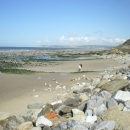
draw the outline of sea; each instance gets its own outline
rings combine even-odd
[[[56,50],[67,49],[71,49],[69,48],[55,48],[47,47],[49,48],[45,47],[47,48],[39,47],[0,47],[0,52],[20,52],[27,51],[40,50]]]
[[[41,50],[82,50],[80,49],[85,50],[107,50],[111,48],[112,47],[104,46],[88,46],[86,47],[0,47],[0,52],[22,52],[26,51]]]
[[[1,53],[4,52],[23,52],[32,51],[36,51],[41,50],[39,51],[46,50],[82,50],[80,49],[85,50],[90,50],[90,47],[84,47],[86,48],[80,47],[74,47],[76,48],[68,47],[0,47],[0,51]],[[52,57],[52,56],[48,54],[49,55],[41,55],[31,56],[31,58],[36,59],[52,60],[60,60],[61,58],[57,56],[58,55]],[[30,58],[30,56],[17,56],[13,55],[8,58],[13,59],[19,60],[23,59],[25,60]],[[67,54],[63,55],[65,59],[66,56],[67,59],[71,57],[72,58],[76,60],[79,60],[92,59],[88,57],[88,58],[81,57],[73,58],[73,55],[65,55]],[[4,59],[3,58],[3,56],[0,56],[0,60]],[[93,46],[91,49],[92,51],[92,49],[94,50]],[[97,50],[97,47],[94,49]]]

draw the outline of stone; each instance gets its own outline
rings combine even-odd
[[[42,116],[48,113],[53,110],[53,106],[52,105],[47,103],[45,106],[38,115],[39,116],[37,117]]]
[[[102,86],[106,84],[107,82],[108,84],[108,80],[102,80],[95,86],[98,88],[102,88]]]
[[[115,124],[115,122],[113,121],[104,121],[102,122],[96,126],[95,130],[104,130],[102,129],[109,130],[114,130]]]
[[[84,115],[84,112],[77,109],[72,109],[73,117],[79,115]]]
[[[56,109],[55,110],[56,113],[59,114],[61,110],[61,109],[65,107],[65,105],[62,105],[60,106]]]
[[[76,94],[72,93],[66,93],[65,95],[60,98],[63,102],[69,98],[73,98]]]
[[[5,120],[11,116],[10,113],[0,112],[0,121],[1,121]]]
[[[34,127],[30,130],[42,130],[41,127]]]
[[[100,105],[100,106],[96,108],[95,112],[94,112],[96,116],[100,116],[103,112],[107,110],[106,106],[103,104]]]
[[[9,129],[15,129],[23,122],[21,122],[18,120],[17,120],[16,116],[10,116],[8,119],[8,121],[6,125],[6,128]]]
[[[34,121],[38,118],[33,115],[34,114],[31,110],[26,113],[22,114],[21,115],[25,122],[28,121]],[[17,117],[17,119],[18,119],[18,118]],[[21,121],[21,120],[20,119],[20,121]]]
[[[130,109],[130,100],[129,100],[125,102],[125,107],[129,109]]]
[[[36,126],[41,126],[39,127],[48,126],[52,126],[54,124],[52,122],[43,116],[41,116],[37,119],[36,124]]]
[[[119,90],[119,92],[118,90],[114,96],[115,99],[119,101],[123,101],[124,102],[130,100],[130,92],[126,91],[123,91]]]
[[[55,130],[66,130],[67,128],[67,123],[65,122],[60,122],[57,126],[52,129]]]
[[[125,111],[121,111],[116,109],[117,110],[108,110],[104,112],[101,116],[102,120],[104,121],[111,120],[116,122],[116,124],[117,124],[120,125],[118,124],[125,125],[129,125],[130,123],[130,117],[129,119],[130,115],[130,112]]]
[[[92,116],[93,113],[91,109],[87,109],[85,112],[85,115],[88,116]]]
[[[70,113],[73,108],[74,107],[67,106],[63,107],[60,111],[59,114],[62,115],[69,113]]]
[[[112,94],[107,91],[101,91],[99,94],[99,96],[101,96],[106,99],[111,98],[112,95],[110,95]]]
[[[126,80],[121,79],[119,80],[114,80],[110,82],[106,83],[108,84],[103,85],[102,89],[105,90],[106,90],[112,94],[113,94],[118,90],[122,89],[130,85],[130,83]]]
[[[32,122],[28,121],[29,122],[25,122],[19,125],[17,129],[18,130],[30,130],[34,127],[33,126]]]
[[[89,130],[87,128],[81,125],[77,125],[73,127],[72,130]]]
[[[76,107],[80,104],[81,99],[77,97],[78,98],[69,98],[65,101],[64,102],[63,104],[67,106]]]
[[[106,99],[102,98],[104,97],[98,96],[91,96],[87,103],[87,109],[93,109],[98,107],[102,104],[105,104],[106,106]]]
[[[84,111],[85,107],[85,104],[87,104],[87,101],[85,101],[81,103],[77,108],[82,111]]]
[[[44,103],[32,103],[34,104],[29,104],[26,106],[30,109],[39,109],[43,107],[44,105]]]
[[[80,123],[78,121],[74,120],[69,120],[67,124],[67,128],[72,129],[75,125],[79,125]]]
[[[97,116],[95,115],[93,116],[87,116],[86,118],[86,122],[93,124],[93,123],[97,121]]]
[[[124,107],[124,106],[121,102],[119,105],[113,106],[108,108],[108,110],[120,110],[121,111]]]
[[[89,98],[86,94],[81,94],[80,96],[81,102],[87,101]]]
[[[53,130],[48,126],[44,126],[42,130]]]
[[[83,88],[82,91],[82,93],[86,93],[84,92],[90,93],[91,91],[91,89],[89,88]]]
[[[81,123],[85,122],[86,116],[82,115],[77,115],[71,118],[68,119],[73,120],[75,120],[80,122]]]
[[[115,130],[130,130],[130,125],[124,125],[118,124],[120,125],[116,125],[114,129]]]
[[[118,105],[118,102],[113,98],[111,98],[107,100],[107,108]]]

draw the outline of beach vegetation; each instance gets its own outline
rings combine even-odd
[[[11,68],[13,69],[9,68],[8,69],[6,68],[0,68],[0,72],[4,73],[17,74],[33,74],[38,72],[34,71],[22,69],[17,69]]]
[[[74,73],[84,73],[93,72],[97,72],[95,71],[77,71],[75,72],[71,72]]]

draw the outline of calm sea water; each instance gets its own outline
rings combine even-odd
[[[72,49],[74,48],[52,48],[48,47],[50,48],[36,47],[0,47],[0,52],[11,52],[22,51],[26,51],[39,50],[61,50]],[[76,49],[76,48],[75,47],[75,49]]]

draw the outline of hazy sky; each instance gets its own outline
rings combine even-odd
[[[36,47],[42,45],[104,45],[117,45],[121,44],[130,37],[130,0],[0,0],[0,46],[27,46]]]

